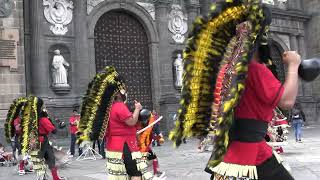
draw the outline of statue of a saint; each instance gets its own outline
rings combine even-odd
[[[183,60],[181,54],[177,54],[177,57],[174,62],[175,72],[176,78],[175,83],[176,87],[182,87],[183,73]]]
[[[64,58],[60,53],[60,50],[55,50],[54,53],[56,55],[54,55],[52,64],[53,68],[53,86],[56,87],[69,87],[67,79],[67,70],[64,66],[69,67],[69,63],[66,62]]]

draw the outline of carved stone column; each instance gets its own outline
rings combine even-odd
[[[201,15],[206,16],[208,15],[209,11],[211,5],[210,0],[201,0],[200,5],[200,11]]]
[[[288,9],[297,9],[296,4],[296,0],[289,0],[287,1],[288,5],[287,4]]]
[[[177,108],[178,100],[175,96],[175,92],[173,78],[172,65],[172,61],[170,53],[171,50],[169,40],[171,40],[170,34],[168,27],[168,23],[169,5],[171,4],[171,0],[154,0],[155,8],[155,15],[157,28],[159,36],[158,53],[159,68],[160,76],[160,99],[159,103],[160,107],[160,112],[164,117],[164,121],[161,125],[161,127],[166,135],[170,129],[172,129],[173,124],[172,119],[172,113],[176,112]]]
[[[191,28],[193,23],[196,18],[200,13],[200,9],[199,0],[187,0],[186,6],[188,13],[188,23],[189,29]]]
[[[74,58],[75,71],[74,74],[75,78],[77,83],[74,84],[76,90],[75,94],[82,95],[85,93],[84,90],[87,89],[87,86],[90,79],[90,61],[88,61],[89,57],[88,36],[88,32],[87,24],[83,22],[86,18],[86,14],[87,10],[86,1],[74,1],[75,5],[75,31],[76,36],[75,41],[76,58]]]
[[[290,34],[290,49],[293,51],[298,51],[298,44],[296,35],[292,34],[291,36]]]
[[[308,53],[306,53],[305,38],[303,35],[299,35],[298,38],[299,53],[300,53],[302,59],[306,59],[306,54]]]
[[[161,75],[160,79],[165,78],[173,77],[168,75],[170,74],[165,73],[167,72],[166,67],[165,69],[166,64],[170,62],[170,66],[171,64],[168,51],[169,42],[168,44],[169,37],[168,22],[168,9],[170,2],[167,0],[157,0],[154,2],[155,6],[155,15],[158,33],[159,33],[159,41],[160,39],[159,46],[159,61],[162,66],[160,71]]]
[[[299,52],[301,56],[302,61],[303,60],[306,59],[306,53],[305,40],[303,35],[299,35],[298,38]],[[311,96],[313,95],[312,90],[313,90],[312,83],[302,82],[303,90],[303,91],[304,96]]]
[[[159,36],[159,42],[158,49],[159,49],[158,53],[158,58],[160,66],[160,95],[164,94],[164,92],[169,93],[167,92],[173,91],[173,88],[171,89],[168,87],[172,86],[173,81],[172,78],[172,71],[167,70],[171,68],[171,64],[169,52],[169,40],[168,19],[168,9],[170,2],[167,0],[156,0],[154,1],[155,7],[155,19]]]
[[[49,68],[47,67],[46,67],[45,60],[40,60],[40,51],[43,50],[40,45],[41,41],[41,34],[40,30],[42,25],[42,19],[40,15],[44,15],[43,14],[42,0],[33,0],[31,1],[30,2],[30,13],[31,19],[30,17],[31,37],[31,46],[30,50],[31,64],[30,70],[31,68],[31,90],[33,94],[39,96],[43,96],[46,94],[47,84],[43,83],[47,81],[46,76],[45,77],[42,73],[45,69],[43,68]]]
[[[296,0],[296,8],[300,10],[302,10],[303,9],[301,0]]]

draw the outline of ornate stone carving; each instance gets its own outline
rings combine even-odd
[[[68,30],[67,26],[66,28],[65,26],[71,23],[73,16],[73,2],[70,0],[43,0],[43,5],[45,6],[44,11],[44,15],[47,21],[51,24],[50,29],[55,35],[65,35]]]
[[[14,3],[10,0],[0,0],[0,17],[6,17],[10,15],[12,10],[12,3]]]
[[[175,85],[177,88],[181,88],[182,87],[183,73],[183,61],[182,57],[180,53],[179,54],[178,52],[177,57],[174,61],[175,75],[176,76],[175,81]]]
[[[262,3],[268,4],[274,6],[275,6],[281,9],[286,9],[287,7],[287,0],[262,0]]]
[[[155,20],[155,8],[154,4],[149,3],[137,2],[138,5],[142,7],[149,13],[153,20]]]
[[[87,14],[89,15],[95,6],[96,6],[102,2],[106,0],[87,0]]]
[[[53,87],[69,87],[68,81],[67,79],[67,75],[68,75],[66,67],[69,67],[69,64],[60,53],[60,49],[59,51],[58,49],[54,51],[54,55],[52,63],[52,69]]]
[[[185,17],[182,11],[182,9],[180,5],[174,5],[176,4],[172,5],[172,9],[169,15],[170,20],[169,21],[168,25],[169,31],[173,34],[172,36],[173,40],[177,43],[182,43],[185,41],[185,37],[184,35],[187,31],[188,30],[187,17]]]

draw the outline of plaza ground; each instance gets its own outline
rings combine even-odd
[[[161,170],[166,172],[167,180],[208,180],[210,176],[203,171],[211,152],[199,153],[196,148],[197,141],[191,138],[188,142],[177,149],[173,149],[171,143],[167,141],[163,146],[154,148],[158,155],[160,163]],[[284,159],[286,165],[290,166],[291,172],[296,180],[320,180],[320,126],[308,126],[303,128],[303,143],[296,143],[291,132],[288,145],[284,147],[285,153],[281,155]],[[94,161],[90,160],[84,161],[77,161],[73,160],[70,166],[60,170],[60,174],[68,178],[68,180],[107,180],[107,176],[105,168],[106,160],[98,160]],[[15,167],[0,167],[0,180],[34,180],[36,176],[32,175],[18,176],[15,172]],[[61,144],[68,144],[67,138],[61,141]]]

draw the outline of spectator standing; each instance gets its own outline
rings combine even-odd
[[[302,129],[303,121],[305,121],[305,120],[302,115],[301,110],[295,109],[294,109],[292,117],[292,124],[294,129],[296,142],[300,142],[300,143],[302,142],[301,138],[302,134]]]
[[[70,126],[71,143],[70,148],[70,155],[71,153],[70,157],[73,157],[75,154],[75,150],[76,138],[77,140],[76,134],[78,130],[77,126],[80,119],[80,115],[78,114],[77,110],[73,110],[73,113],[71,117],[69,118]],[[79,151],[79,157],[82,153],[82,151],[80,147],[79,148],[78,153]]]

